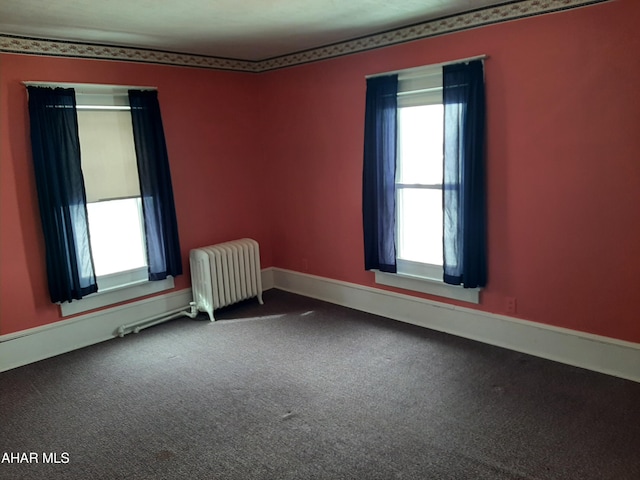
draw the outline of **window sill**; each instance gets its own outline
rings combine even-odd
[[[81,300],[70,302],[65,302],[59,305],[61,314],[64,317],[104,307],[129,300],[167,290],[174,288],[174,281],[173,277],[168,277],[164,280],[151,282],[147,280],[140,281],[109,288],[88,296]]]
[[[466,289],[462,287],[446,284],[442,280],[399,273],[393,274],[374,270],[375,276],[375,282],[379,284],[438,296],[446,298],[458,300],[470,303],[479,304],[479,288],[471,289]]]

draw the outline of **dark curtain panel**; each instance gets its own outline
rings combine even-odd
[[[395,189],[397,129],[397,99],[398,79],[397,75],[390,75],[367,79],[365,122],[365,133],[363,175],[363,224],[365,259],[365,270],[375,269],[392,273],[396,273],[396,206]]]
[[[443,67],[444,137],[444,188],[443,197],[444,219],[444,283],[472,288],[485,286],[487,274],[486,270],[486,196],[484,155],[485,151],[485,100],[483,66],[482,60],[452,65]]]
[[[143,208],[149,270],[149,280],[155,281],[165,279],[168,275],[175,276],[182,274],[181,252],[179,243],[178,230],[167,151],[157,94],[157,91],[146,91],[130,90],[129,95],[135,146]]]
[[[97,292],[97,285],[89,239],[85,191],[81,165],[75,97],[74,89],[48,88],[28,86],[30,129],[32,152],[40,212],[46,250],[47,277],[51,301],[55,303],[80,299],[89,294]]]

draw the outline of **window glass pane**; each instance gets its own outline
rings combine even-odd
[[[146,259],[141,212],[140,198],[133,198],[87,203],[90,238],[96,276],[100,276],[146,266]]]
[[[443,104],[398,108],[398,150],[399,158],[397,170],[397,179],[398,183],[417,184],[441,184],[443,175]]]
[[[442,191],[438,189],[423,189],[401,188],[398,192],[397,200],[398,216],[398,258],[418,262],[442,265],[443,261],[442,232],[443,219],[442,206]]]

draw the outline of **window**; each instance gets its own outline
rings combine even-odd
[[[142,213],[140,197],[113,199],[87,203],[91,248],[94,260],[94,266],[100,291],[107,287],[103,280],[114,275],[142,269],[145,273],[147,265]],[[142,277],[146,281],[146,272]],[[116,285],[111,281],[111,286]]]
[[[486,283],[484,180],[484,83],[482,61],[475,60],[422,68],[377,76],[367,79],[363,181],[363,219],[365,251],[365,269],[374,271],[377,283],[478,303],[478,287]]]
[[[33,158],[46,250],[48,286],[52,302],[59,303],[64,316],[173,288],[173,277],[182,273],[181,256],[167,153],[156,90],[100,85],[28,85]]]
[[[82,169],[86,195],[91,249],[99,292],[140,281],[147,281],[146,269],[147,265],[143,218],[130,110],[127,95],[88,95],[76,94],[78,126]]]
[[[133,298],[146,294],[152,286],[155,292],[174,287],[172,279],[150,286],[144,286],[148,281],[148,269],[144,222],[129,100],[126,90],[97,88],[93,89],[85,87],[84,91],[76,89],[77,115],[82,167],[87,201],[88,223],[91,249],[99,294],[109,294],[104,300],[99,297],[87,297],[81,302],[62,304],[62,311],[67,315],[90,308],[94,308],[93,304]]]
[[[442,278],[443,252],[442,224],[443,140],[442,69],[398,76],[397,119],[397,157],[395,187],[396,193],[397,262],[398,273],[437,279]]]

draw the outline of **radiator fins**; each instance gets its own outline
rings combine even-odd
[[[250,298],[257,297],[260,304],[263,304],[259,246],[257,242],[252,239],[246,238],[190,250],[190,264],[193,298],[198,311],[208,313],[210,320],[214,322],[213,310],[233,304]]]

